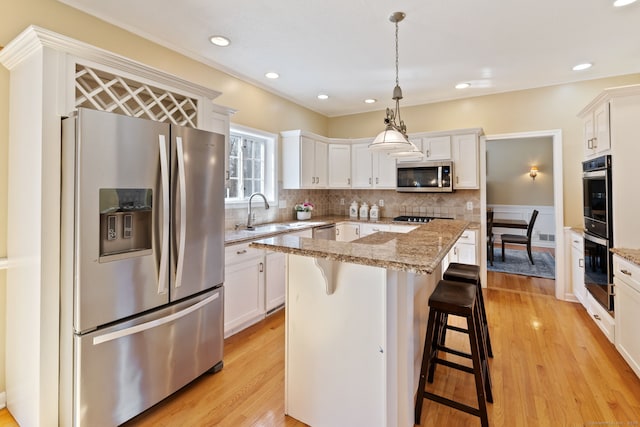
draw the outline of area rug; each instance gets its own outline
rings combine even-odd
[[[533,252],[532,254],[535,265],[530,264],[526,250],[505,249],[505,262],[502,262],[501,249],[498,245],[494,249],[494,256],[493,267],[487,260],[487,270],[492,271],[529,276],[553,279],[555,278],[555,259],[549,252]]]

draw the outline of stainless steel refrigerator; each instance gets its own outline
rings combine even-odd
[[[60,426],[108,426],[120,424],[137,415],[207,371],[216,372],[222,368],[223,342],[224,194],[224,136],[200,130],[82,108],[62,121],[62,179],[60,409]]]

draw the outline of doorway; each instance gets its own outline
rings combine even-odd
[[[555,245],[555,298],[563,300],[567,299],[565,293],[564,245],[563,216],[563,191],[562,168],[562,135],[561,130],[550,130],[546,131],[536,131],[504,134],[488,135],[481,139],[480,148],[481,152],[480,161],[481,195],[481,234],[484,244],[481,245],[481,253],[485,260],[487,259],[486,230],[487,190],[487,145],[494,141],[499,142],[509,140],[517,141],[522,140],[529,140],[533,138],[550,138],[552,142],[552,151],[553,155],[552,164],[548,166],[553,173],[553,224],[548,226],[553,230]],[[483,262],[483,279],[486,284],[486,262]],[[523,174],[527,174],[527,170],[523,170]]]

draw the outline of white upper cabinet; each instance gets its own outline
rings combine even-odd
[[[424,160],[447,160],[451,159],[451,135],[427,137],[422,138],[422,151],[424,155]]]
[[[584,141],[585,157],[588,158],[606,152],[611,148],[610,127],[610,106],[609,102],[604,102],[597,106],[590,111],[583,117],[584,123]]]
[[[367,188],[390,189],[395,189],[396,185],[396,165],[395,158],[391,157],[383,152],[378,153],[372,152],[368,149],[369,141],[362,143],[356,143],[352,145],[352,166],[351,170],[352,178],[352,188]]]
[[[479,176],[478,133],[471,133],[467,134],[452,135],[452,157],[454,164],[454,189],[479,189]]]
[[[340,144],[330,143],[328,147],[328,184],[330,188],[351,188],[351,144]]]
[[[310,134],[303,133],[299,130],[282,132],[282,161],[283,188],[288,189],[303,189],[324,188],[328,188],[327,171],[328,145],[321,137]]]

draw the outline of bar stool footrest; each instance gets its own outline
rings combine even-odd
[[[446,352],[457,356],[462,357],[469,359],[473,359],[471,354],[460,351],[443,346],[437,345],[437,350]]]
[[[480,417],[480,409],[472,407],[452,400],[439,395],[434,394],[429,392],[424,392],[424,398],[431,400],[436,402],[462,411],[476,416]]]

